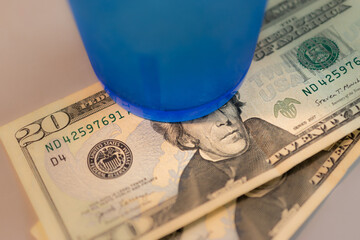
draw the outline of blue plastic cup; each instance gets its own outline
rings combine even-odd
[[[237,90],[251,63],[264,13],[266,0],[255,0],[251,1],[237,0],[69,0],[78,28],[94,71],[106,90],[115,101],[123,107],[134,114],[152,120],[174,122],[189,120],[206,115],[217,109],[228,101]]]

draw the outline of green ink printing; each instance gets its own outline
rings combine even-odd
[[[85,126],[81,127],[76,130],[71,132],[70,134],[70,138],[66,135],[62,137],[63,142],[66,144],[66,143],[70,143],[79,139],[87,135],[88,134],[90,134],[95,130],[114,122],[123,118],[125,117],[118,111],[114,112],[116,113],[111,113],[109,114],[110,115],[104,116],[100,119],[93,121],[93,123],[90,123]],[[45,145],[45,150],[46,148],[47,152],[53,151],[61,147],[62,146],[60,140],[57,139]]]
[[[356,66],[357,67],[360,66],[360,61],[359,57],[356,57],[337,68],[331,71],[329,74],[325,75],[325,79],[321,79],[314,83],[309,84],[306,88],[302,89],[302,92],[307,96],[311,95],[311,94],[316,92],[321,88],[328,85],[332,84],[335,80],[339,79],[344,75],[345,75],[350,71],[354,70]]]
[[[339,53],[339,49],[335,42],[327,38],[323,37],[316,37],[307,40],[300,45],[297,52],[297,57],[300,64],[304,67],[308,69],[315,70],[322,70],[327,68],[331,66],[338,59]]]

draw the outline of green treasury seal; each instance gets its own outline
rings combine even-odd
[[[306,68],[314,70],[320,70],[325,69],[332,65],[337,59],[339,54],[339,48],[334,42],[327,38],[323,37],[316,37],[307,40],[300,45],[297,52],[298,61]]]

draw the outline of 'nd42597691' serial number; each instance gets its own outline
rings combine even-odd
[[[353,70],[360,66],[360,58],[356,57],[350,61],[347,62],[343,65],[332,71],[331,72],[331,73],[326,75],[324,79],[318,80],[317,83],[313,83],[309,85],[304,89],[302,89],[302,91],[305,95],[306,96],[310,95],[315,92],[316,92],[323,86],[325,86],[329,84],[332,84],[335,80],[340,78],[348,73],[348,72]]]
[[[62,137],[63,142],[66,143],[70,143],[79,139],[86,136],[87,135],[102,127],[121,119],[125,117],[118,111],[115,112],[94,121],[75,130],[70,133],[70,136],[66,135]],[[61,141],[57,139],[45,145],[47,152],[54,151],[52,150],[57,149],[61,147]]]

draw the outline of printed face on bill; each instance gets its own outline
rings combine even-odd
[[[249,137],[244,124],[234,104],[230,101],[219,109],[212,113],[204,117],[184,123],[182,123],[184,131],[190,136],[198,140],[198,145],[201,154],[205,154],[211,160],[221,160],[237,156],[245,152],[249,145]]]

